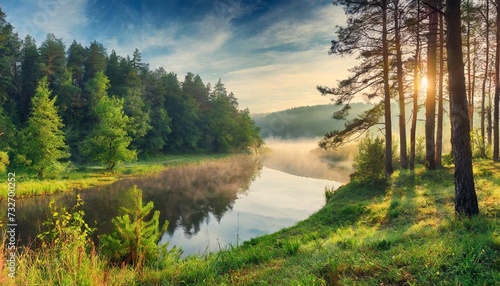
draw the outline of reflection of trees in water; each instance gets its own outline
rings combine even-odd
[[[98,234],[112,232],[111,218],[121,215],[121,207],[130,206],[133,202],[132,192],[126,192],[134,185],[143,190],[144,202],[153,201],[156,210],[160,211],[160,225],[166,220],[170,222],[168,231],[171,235],[177,227],[182,227],[186,235],[190,236],[196,234],[204,221],[208,220],[211,213],[219,222],[227,211],[231,210],[238,195],[246,193],[250,185],[259,174],[262,167],[259,156],[253,155],[237,155],[226,159],[194,165],[174,168],[153,176],[123,180],[103,187],[51,196],[29,198],[18,200],[17,207],[18,221],[22,239],[26,241],[28,237],[34,238],[40,229],[41,223],[49,217],[48,203],[54,198],[57,205],[70,208],[76,203],[76,193],[80,193],[84,203],[85,218],[89,225],[97,227]]]
[[[161,211],[161,219],[170,221],[168,231],[171,235],[177,227],[182,227],[186,235],[194,235],[199,231],[201,225],[211,214],[219,221],[227,211],[231,210],[238,195],[247,192],[250,185],[259,173],[262,166],[258,157],[250,155],[232,157],[226,160],[173,169],[161,175],[161,180],[155,180],[155,188],[144,188],[145,201],[152,199],[155,203],[155,208]]]

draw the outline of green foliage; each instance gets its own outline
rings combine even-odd
[[[96,41],[92,41],[90,45],[85,51],[86,59],[84,65],[84,73],[83,78],[84,82],[94,78],[99,71],[105,71],[107,64],[107,59],[106,50],[102,44]]]
[[[220,80],[210,95],[209,107],[205,113],[204,119],[206,120],[205,131],[205,142],[210,149],[216,152],[234,152],[247,151],[247,149],[257,148],[261,146],[263,142],[259,134],[260,130],[250,116],[248,109],[239,112],[237,108],[238,105],[237,100],[232,93],[227,93],[224,85]]]
[[[130,118],[128,130],[130,130],[130,134],[137,140],[143,137],[150,131],[152,127],[150,124],[151,121],[149,113],[146,108],[140,88],[128,88],[125,97],[124,111],[126,115]]]
[[[183,92],[175,74],[174,73],[170,73],[161,77],[167,92],[165,99],[165,107],[168,112],[168,116],[172,118],[171,132],[168,136],[168,150],[192,150],[196,148],[201,137],[201,132],[198,126],[199,120],[199,115],[196,102],[192,96]]]
[[[355,173],[352,175],[353,179],[358,180],[363,180],[380,179],[385,176],[385,150],[384,139],[379,137],[375,138],[369,133],[362,139],[361,139],[358,145],[358,153],[355,157],[354,162]]]
[[[94,112],[98,120],[97,124],[88,138],[83,141],[82,148],[82,152],[90,159],[105,165],[108,170],[112,170],[116,164],[125,161],[132,161],[137,159],[137,155],[135,151],[128,149],[132,140],[128,135],[127,130],[129,119],[123,112],[124,99],[119,99],[115,97],[108,97],[104,89],[94,108]],[[100,71],[96,77],[98,85],[104,88],[107,84],[107,79]]]
[[[65,208],[60,208],[56,206],[54,200],[49,203],[49,207],[51,216],[42,224],[49,229],[48,230],[39,234],[38,237],[46,243],[62,247],[66,247],[66,244],[71,243],[82,247],[87,245],[88,240],[95,229],[89,227],[83,218],[85,214],[81,208],[84,203],[80,196],[78,194],[76,201],[76,203],[70,212]]]
[[[423,136],[418,136],[416,140],[415,149],[415,163],[418,164],[425,164],[425,137]]]
[[[7,167],[10,163],[8,154],[5,152],[0,151],[0,174],[5,174],[7,170]]]
[[[59,173],[64,170],[67,164],[62,163],[61,160],[69,158],[68,146],[64,143],[65,137],[63,130],[62,132],[63,125],[62,121],[58,113],[58,109],[55,104],[56,98],[50,99],[50,92],[46,76],[39,81],[35,95],[32,99],[32,109],[28,121],[28,125],[23,132],[24,140],[21,153],[25,156],[27,161],[32,169],[36,171],[39,176],[43,177],[49,174],[53,175]]]
[[[64,169],[63,159],[69,159],[77,168],[96,160],[112,170],[117,162],[133,160],[140,154],[145,156],[184,152],[243,152],[252,151],[262,145],[258,127],[250,116],[249,110],[239,110],[236,96],[227,90],[221,80],[211,89],[210,84],[205,85],[200,76],[189,72],[181,84],[174,72],[168,73],[162,68],[150,70],[148,63],[143,63],[141,53],[136,49],[132,56],[119,56],[113,51],[108,57],[106,48],[94,40],[87,48],[73,40],[67,51],[62,39],[49,33],[39,48],[33,38],[28,35],[22,43],[4,14],[0,10],[0,133],[5,133],[0,140],[0,151],[8,152],[13,166],[17,168],[29,167],[42,176],[55,175]],[[37,90],[37,83],[41,76],[46,76],[46,88],[57,95],[55,102],[51,103],[58,112],[56,128],[63,131],[54,133],[54,129],[38,126],[24,127],[35,122],[27,122],[34,111],[42,108],[31,104]],[[52,134],[57,142],[45,139],[46,134]],[[105,100],[111,96],[122,99],[120,103],[115,99]],[[42,146],[43,139],[49,146]],[[58,139],[64,137],[63,143]]]
[[[95,76],[95,77],[86,82],[85,87],[86,93],[87,91],[90,95],[91,99],[94,106],[103,98],[108,96],[108,92],[107,92],[110,86],[110,82],[106,75],[105,75],[103,71],[98,71]]]
[[[159,247],[157,244],[163,234],[167,230],[168,222],[166,222],[160,230],[159,225],[159,211],[155,211],[149,221],[145,220],[150,214],[154,207],[153,202],[149,202],[143,206],[143,198],[141,190],[135,186],[130,190],[134,199],[134,204],[129,208],[121,208],[125,214],[117,217],[112,220],[116,230],[112,235],[102,235],[100,243],[101,250],[114,262],[125,262],[133,265],[138,268],[142,268],[143,264],[152,264],[161,260],[166,252],[167,243]]]
[[[28,35],[24,38],[21,54],[22,59],[21,64],[21,90],[17,104],[17,108],[20,120],[23,124],[27,120],[31,106],[31,99],[35,92],[40,71],[40,56],[34,39]]]
[[[0,109],[0,133],[4,133],[0,137],[0,151],[11,151],[16,147],[17,143],[16,136],[17,134],[16,129],[10,118],[7,114],[6,115],[4,111],[1,106]]]
[[[66,55],[65,46],[61,38],[56,38],[54,34],[48,34],[45,40],[41,45],[39,49],[40,55],[40,59],[39,70],[42,76],[46,76],[51,89],[57,92],[60,85],[61,84],[61,80],[66,70]]]
[[[477,129],[472,130],[470,134],[471,136],[471,142],[472,152],[473,158],[483,158],[483,159],[491,157],[491,153],[492,151],[486,140],[481,135],[480,129],[475,128]]]
[[[67,66],[69,70],[72,74],[72,78],[78,87],[81,88],[83,87],[83,79],[85,68],[85,63],[87,55],[87,51],[81,44],[76,42],[74,39],[68,50],[67,62]]]

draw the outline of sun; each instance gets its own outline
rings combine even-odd
[[[428,86],[428,82],[427,77],[422,77],[420,81],[420,87],[422,90],[426,90]]]

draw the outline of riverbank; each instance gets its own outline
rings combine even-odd
[[[107,185],[122,179],[127,178],[157,173],[173,167],[190,164],[195,164],[218,159],[225,158],[232,155],[226,154],[180,154],[178,155],[164,155],[131,163],[126,163],[119,165],[113,170],[109,171],[100,166],[83,166],[61,174],[55,178],[49,179],[40,179],[35,174],[21,170],[10,170],[16,173],[16,198],[35,196],[48,195],[67,191],[78,190],[93,187]],[[0,192],[0,200],[5,200],[7,197],[7,192]]]
[[[454,195],[453,172],[451,168],[435,171],[428,171],[421,167],[414,172],[404,171],[395,172],[389,181],[352,182],[330,195],[325,207],[307,219],[290,228],[245,242],[240,246],[202,257],[194,256],[182,260],[174,253],[167,255],[163,264],[149,266],[138,270],[128,266],[110,266],[93,247],[88,253],[47,248],[27,251],[17,257],[16,281],[24,281],[28,285],[45,281],[50,285],[62,284],[103,285],[497,285],[500,281],[500,164],[485,161],[475,163],[475,180],[481,214],[473,218],[458,218],[454,213]],[[9,280],[6,275],[8,270],[3,268],[1,285],[15,285],[15,280]]]

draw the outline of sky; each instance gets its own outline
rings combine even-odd
[[[121,56],[131,55],[137,47],[142,54],[142,58],[153,70],[160,67],[176,73],[181,82],[187,72],[199,74],[205,83],[215,84],[220,78],[228,90],[234,92],[242,108],[248,107],[252,113],[264,113],[295,107],[331,103],[330,97],[322,97],[316,89],[317,85],[334,86],[349,75],[348,69],[356,63],[352,58],[328,55],[331,40],[335,38],[336,25],[345,25],[346,18],[341,8],[333,6],[331,0],[276,0],[272,1],[254,0],[145,0],[141,1],[119,0],[9,0],[0,5],[21,38],[28,34],[35,38],[39,46],[49,32],[62,39],[68,48],[73,39],[85,46],[94,40],[102,43],[109,54],[113,49]]]

